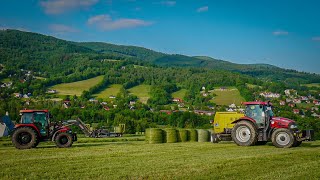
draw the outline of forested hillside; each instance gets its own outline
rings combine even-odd
[[[212,100],[216,94],[212,91],[216,88],[235,87],[246,101],[261,99],[259,92],[271,92],[283,94],[285,89],[293,88],[305,96],[310,95],[318,99],[319,92],[317,87],[308,87],[299,85],[304,83],[320,82],[319,75],[298,72],[293,70],[287,70],[265,64],[244,65],[232,63],[207,57],[191,57],[183,55],[171,55],[157,52],[143,48],[131,46],[121,46],[103,43],[79,43],[71,42],[44,35],[14,30],[1,30],[0,35],[0,117],[8,110],[14,120],[18,120],[19,110],[24,108],[49,109],[58,120],[79,117],[89,123],[94,122],[109,126],[125,123],[128,128],[127,132],[143,131],[147,127],[153,127],[157,125],[168,125],[176,127],[210,127],[209,121],[213,116],[202,116],[194,113],[198,111],[225,111],[226,106],[217,106]],[[80,96],[48,94],[48,90],[54,85],[90,79],[101,75],[102,81],[83,91]],[[141,85],[150,87],[149,97],[146,103],[140,103],[138,97],[128,91],[129,89]],[[100,93],[114,84],[121,87],[119,92],[114,99],[102,102],[109,98],[93,99],[94,95]],[[181,90],[185,92],[179,103],[173,102],[172,93]],[[285,109],[280,112],[290,118],[300,119],[290,109]],[[70,107],[64,105],[54,99],[66,100],[72,102]],[[314,127],[319,128],[315,123]],[[304,118],[301,122],[306,122]]]

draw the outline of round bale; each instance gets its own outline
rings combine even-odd
[[[188,130],[189,134],[189,141],[195,142],[199,141],[198,140],[197,130],[193,129],[190,129]]]
[[[178,132],[178,142],[187,142],[188,140],[188,131],[185,129],[179,129]]]
[[[164,141],[167,143],[176,143],[178,139],[178,134],[176,129],[170,128],[166,128],[168,129],[164,129],[164,132],[165,136]]]
[[[149,138],[147,139],[149,139],[149,143],[154,144],[158,143],[162,143],[164,142],[163,139],[163,130],[158,128],[152,128],[148,131],[150,132],[146,131],[147,135],[149,132],[149,136],[148,134]]]
[[[199,129],[197,130],[198,134],[198,142],[209,142],[210,134],[209,136],[209,131],[204,129]]]

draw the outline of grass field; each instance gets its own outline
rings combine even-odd
[[[302,84],[302,86],[313,87],[320,87],[320,83],[313,83],[309,84]]]
[[[139,85],[137,86],[136,86],[132,88],[128,89],[128,91],[134,95],[136,95],[142,103],[147,103],[147,101],[150,97],[149,93],[151,88],[151,86],[149,85]]]
[[[217,95],[212,101],[218,105],[229,105],[233,103],[237,105],[240,105],[242,101],[243,103],[245,100],[240,94],[240,92],[234,87],[228,87],[224,90],[220,90],[220,88],[215,88],[212,92],[216,94]]]
[[[0,145],[0,158],[1,164],[0,179],[320,179],[320,141],[303,143],[301,147],[286,149],[282,149],[276,148],[270,144],[262,146],[240,147],[231,142],[222,142],[217,144],[192,142],[182,143],[147,144],[143,141],[132,141],[114,140],[120,142],[108,142],[103,140],[112,141],[114,138],[97,139],[79,138],[80,143],[76,143],[70,148],[56,148],[53,143],[40,143],[39,147],[27,150],[18,150],[13,147]]]
[[[261,89],[262,87],[257,85],[246,83],[246,86],[251,89],[256,88],[257,88],[257,87]]]
[[[5,78],[1,80],[0,81],[0,82],[5,83],[11,82],[10,78]]]
[[[89,90],[89,89],[103,80],[103,76],[97,76],[97,77],[86,80],[69,83],[65,83],[56,85],[49,88],[50,89],[54,89],[58,91],[57,95],[75,95],[80,96],[84,90]]]
[[[187,91],[187,89],[180,89],[180,90],[173,93],[172,94],[173,99],[174,98],[178,98],[183,99],[185,95],[185,94]]]
[[[110,99],[108,98],[112,95],[115,96],[119,93],[120,89],[123,86],[119,84],[113,84],[111,85],[104,90],[102,91],[98,94],[96,94],[92,95],[98,98],[107,99]]]

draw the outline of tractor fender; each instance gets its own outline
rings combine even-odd
[[[235,124],[241,121],[248,121],[254,124],[256,124],[256,121],[254,119],[247,117],[241,117],[241,118],[232,122],[231,124]]]
[[[54,133],[52,136],[51,140],[54,141],[56,136],[60,133],[62,132],[66,132],[70,129],[68,128],[62,128],[60,129],[59,129],[55,132]]]
[[[33,124],[19,124],[15,125],[14,131],[15,130],[22,127],[27,127],[31,128],[37,132],[38,137],[42,137],[41,136],[39,129]]]

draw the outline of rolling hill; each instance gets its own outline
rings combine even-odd
[[[71,42],[40,34],[15,30],[0,30],[0,63],[4,64],[17,69],[30,69],[36,71],[47,71],[49,72],[56,71],[60,72],[71,67],[80,66],[84,66],[83,64],[88,62],[93,63],[91,60],[112,59],[130,59],[138,61],[142,61],[152,63],[156,65],[169,67],[173,66],[184,67],[195,67],[206,68],[216,70],[223,70],[235,72],[248,75],[255,77],[291,83],[320,83],[320,75],[307,73],[284,69],[274,66],[266,64],[237,64],[204,56],[195,56],[195,57],[176,54],[166,54],[141,47],[118,45],[100,42]],[[79,66],[79,62],[83,63]]]

